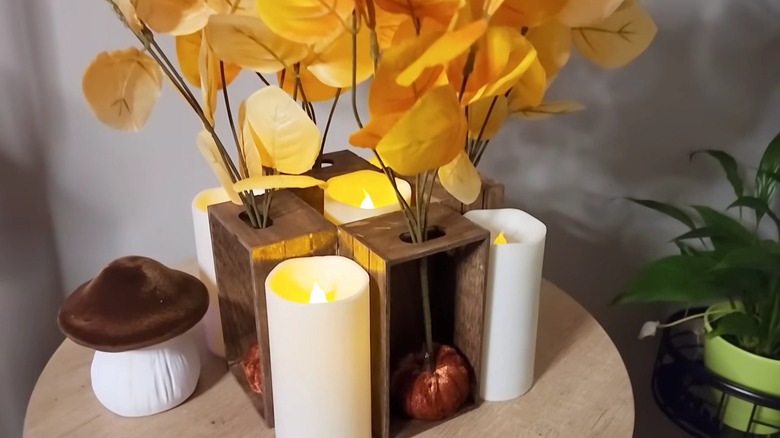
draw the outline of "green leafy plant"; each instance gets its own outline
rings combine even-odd
[[[696,205],[684,208],[651,200],[629,198],[633,202],[661,213],[684,224],[689,230],[671,240],[679,249],[680,254],[661,258],[642,269],[624,293],[615,300],[619,303],[662,302],[691,304],[704,301],[729,300],[732,309],[719,315],[710,336],[723,336],[743,349],[765,357],[780,358],[780,218],[776,212],[775,197],[776,187],[780,177],[780,133],[767,146],[757,169],[750,171],[756,175],[751,181],[743,180],[738,162],[726,152],[715,150],[703,150],[692,153],[690,158],[703,154],[718,161],[737,198],[722,212],[706,206]],[[764,222],[773,224],[767,232],[762,232]],[[651,328],[671,326],[654,323]]]

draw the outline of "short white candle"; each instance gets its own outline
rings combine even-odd
[[[484,400],[493,401],[509,400],[520,396],[529,390],[533,384],[538,312],[546,229],[544,224],[525,212],[514,209],[497,209],[493,210],[475,210],[467,212],[464,216],[491,232],[492,243],[489,257],[485,320],[480,387],[480,395]]]
[[[402,209],[392,185],[384,173],[368,170],[363,170],[331,178],[327,182],[328,184],[324,196],[324,216],[334,224],[339,225],[397,211]],[[396,177],[395,181],[399,191],[406,202],[410,202],[411,196],[411,187],[409,183]]]
[[[290,259],[282,262],[268,274],[265,284],[274,399],[275,432],[276,438],[366,438],[371,436],[370,318],[369,310],[369,277],[365,270],[352,260],[338,256],[322,256]]]

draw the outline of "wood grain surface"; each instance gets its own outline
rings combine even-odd
[[[432,202],[438,202],[461,213],[478,209],[496,209],[504,207],[504,185],[490,178],[481,175],[482,183],[481,191],[477,199],[472,204],[463,204],[456,199],[446,191],[438,180],[434,186],[432,196]]]
[[[435,427],[428,424],[412,424],[407,433],[414,434],[415,428],[426,429],[418,438],[631,438],[633,429],[634,407],[631,386],[623,363],[616,348],[602,328],[581,306],[554,285],[545,281],[542,286],[536,361],[536,380],[532,389],[522,397],[509,402],[485,402],[478,408]],[[95,398],[90,385],[90,367],[93,351],[66,340],[54,354],[39,378],[28,405],[23,438],[182,438],[273,438],[273,430],[267,428],[236,380],[226,373],[223,360],[211,356],[203,346],[203,366],[199,385],[194,395],[185,403],[167,412],[144,418],[124,418],[107,411]]]
[[[324,181],[334,177],[361,170],[371,170],[380,171],[366,160],[349,150],[342,150],[323,154],[320,160],[322,167],[316,166],[309,171],[304,174]],[[320,213],[323,213],[324,203],[324,192],[322,188],[318,187],[311,187],[300,189],[290,189],[290,191],[302,199]]]

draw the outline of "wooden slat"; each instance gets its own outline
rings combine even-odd
[[[309,176],[325,181],[333,177],[360,170],[379,170],[361,157],[348,150],[342,150],[324,154],[321,158],[321,162],[326,163],[326,167],[316,167],[305,173],[305,175]],[[318,187],[312,187],[303,189],[292,189],[291,192],[302,199],[319,213],[323,213],[324,195],[323,190]]]

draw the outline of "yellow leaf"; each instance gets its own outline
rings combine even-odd
[[[378,143],[401,117],[402,113],[383,115],[374,117],[360,130],[351,135],[349,141],[351,145],[362,148],[375,149]]]
[[[557,14],[556,19],[568,27],[577,27],[590,25],[602,21],[615,12],[624,0],[568,0],[561,11]]]
[[[473,103],[468,106],[469,114],[468,120],[469,126],[469,137],[475,139],[479,138],[483,140],[492,138],[498,131],[503,124],[508,114],[507,99],[504,95],[481,99]]]
[[[312,56],[306,60],[306,67],[322,83],[331,87],[340,88],[350,88],[352,83],[353,63],[353,39],[352,32],[344,30],[337,37],[321,46],[315,46]],[[356,83],[361,83],[369,78],[374,73],[374,67],[370,52],[370,31],[364,26],[357,32],[356,69]]]
[[[386,11],[391,13],[408,15],[414,19],[420,20],[424,18],[431,18],[444,25],[448,25],[455,14],[461,5],[461,0],[375,0],[375,4]]]
[[[149,28],[158,33],[163,33],[173,35],[183,35],[192,33],[203,28],[213,11],[208,6],[204,0],[131,0],[138,16]]]
[[[221,14],[211,16],[204,30],[206,40],[218,59],[241,67],[263,73],[275,73],[304,59],[308,53],[308,49],[305,45],[293,42],[275,34],[257,17]]]
[[[531,74],[527,87],[536,87],[527,90],[534,95],[543,94],[546,88],[546,82],[544,69],[539,62],[536,51],[529,41],[518,32],[513,30],[511,37],[511,49],[508,60],[504,69],[498,76],[488,84],[481,96],[485,97],[505,94],[520,80]],[[538,81],[541,76],[541,82]],[[538,101],[541,102],[541,96]]]
[[[461,151],[451,162],[439,168],[438,175],[442,186],[461,203],[470,204],[476,201],[481,191],[481,177],[469,158],[465,151]]]
[[[390,48],[393,42],[393,39],[398,29],[405,22],[409,22],[411,25],[411,18],[403,14],[394,14],[383,10],[382,8],[376,7],[376,22],[375,31],[376,29],[378,43],[380,50],[386,50]]]
[[[264,0],[256,0],[256,10],[261,19],[277,34],[292,41],[308,44],[315,44],[330,37],[341,29],[347,29],[351,31],[352,13],[354,9],[354,1],[350,0],[284,0],[280,1]]]
[[[122,13],[128,25],[133,32],[138,33],[143,29],[143,25],[138,17],[136,13],[135,8],[131,0],[113,0],[114,2]]]
[[[137,131],[143,127],[151,113],[159,96],[162,84],[162,70],[152,58],[135,48],[130,48],[125,50],[101,53],[90,63],[83,77],[82,86],[85,97],[96,117],[104,123],[116,129],[127,131]]]
[[[448,84],[430,90],[406,113],[398,121],[378,143],[376,149],[386,164],[401,175],[411,176],[435,169],[453,160],[464,147],[467,127],[464,112],[460,105],[456,93]]]
[[[511,115],[528,119],[541,120],[556,115],[561,115],[584,110],[584,106],[576,102],[570,101],[559,101],[545,102],[536,107],[532,107],[522,106],[522,102],[518,102],[512,99],[512,94],[509,95],[509,109]]]
[[[198,69],[200,73],[200,85],[202,96],[202,104],[204,113],[211,126],[215,126],[214,116],[217,106],[217,92],[219,84],[217,82],[219,61],[215,59],[205,40],[202,40],[199,54]],[[216,66],[213,64],[216,60]]]
[[[311,169],[319,154],[321,137],[318,128],[309,118],[300,106],[283,90],[275,86],[268,86],[252,94],[246,101],[246,120],[261,143],[257,145],[264,151],[263,160],[265,166],[273,167],[281,173],[294,174],[301,174]]]
[[[557,14],[562,10],[567,2],[567,0],[505,0],[492,17],[491,24],[516,27],[532,27],[543,23]]]
[[[540,62],[536,59],[527,70],[514,85],[511,92],[517,102],[523,102],[524,106],[535,107],[542,103],[547,86],[546,73]]]
[[[300,70],[300,86],[305,94],[306,98],[309,102],[317,102],[329,100],[335,98],[338,89],[324,84],[306,68],[303,65]],[[281,84],[283,89],[291,96],[294,94],[295,78],[294,69],[290,68],[277,73],[277,81]],[[342,94],[350,88],[342,88]],[[301,94],[300,89],[298,95],[300,99]],[[282,81],[282,74],[284,74],[284,81]]]
[[[233,188],[233,183],[230,177],[225,164],[220,155],[214,139],[208,131],[204,129],[197,135],[197,146],[203,156],[217,177],[220,183],[231,200],[235,204],[241,204],[240,198]]]
[[[602,22],[585,27],[572,28],[574,45],[587,59],[604,68],[618,68],[624,66],[632,61],[645,51],[656,35],[657,28],[651,17],[633,0],[627,0],[616,11]]]
[[[571,51],[572,37],[571,29],[561,24],[555,20],[551,20],[544,24],[530,29],[525,36],[527,40],[531,43],[536,50],[540,62],[546,73],[548,85],[558,72],[569,60]]]
[[[468,50],[474,43],[478,39],[484,34],[487,28],[487,23],[482,20],[477,20],[455,31],[447,32],[442,35],[425,50],[420,57],[416,59],[405,69],[400,73],[396,80],[400,86],[410,86],[414,81],[418,79],[425,69],[439,65],[443,65],[447,63]]]
[[[244,178],[255,176],[262,176],[264,173],[262,163],[262,158],[260,152],[261,149],[256,142],[256,136],[251,127],[246,121],[246,103],[242,101],[239,108],[238,116],[239,132],[238,130],[239,142],[241,146],[241,157],[246,167],[246,173],[242,168],[242,174]]]
[[[368,99],[369,113],[374,117],[407,111],[416,103],[421,96],[436,85],[441,85],[441,80],[446,80],[446,76],[442,74],[444,70],[442,66],[435,66],[424,70],[411,86],[405,87],[398,84],[396,79],[401,72],[424,53],[428,46],[436,40],[439,34],[425,34],[417,38],[395,45],[385,52],[370,88]]]
[[[317,186],[324,187],[327,183],[309,176],[301,175],[267,175],[253,177],[239,181],[233,187],[234,191],[242,192],[252,190],[256,191],[273,189],[294,188],[304,188]]]
[[[182,75],[192,86],[200,88],[201,84],[199,68],[199,60],[203,34],[202,30],[191,34],[176,36],[176,49],[177,57]],[[225,64],[225,71],[226,83],[229,85],[237,76],[241,70],[238,66],[231,64]],[[219,70],[219,59],[212,57],[216,65],[217,72]],[[218,85],[218,89],[222,89],[221,76]]]
[[[208,6],[217,13],[222,14],[254,15],[256,14],[255,7],[255,0],[205,0]]]

